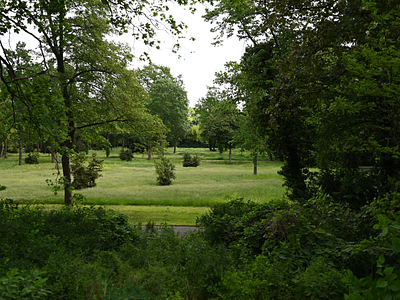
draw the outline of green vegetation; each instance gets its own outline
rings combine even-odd
[[[135,28],[133,35],[149,46],[161,47],[155,36],[156,28],[164,28],[179,39],[186,28],[167,13],[169,2],[139,0],[27,1],[3,0],[0,6],[0,36],[24,32],[38,43],[0,43],[0,158],[1,194],[0,211],[0,299],[221,299],[292,300],[297,299],[400,300],[400,193],[400,108],[398,99],[400,94],[400,7],[396,1],[380,0],[266,1],[209,0],[204,19],[213,23],[217,44],[223,37],[235,34],[247,44],[240,62],[227,62],[225,72],[217,73],[214,84],[193,110],[188,108],[188,101],[181,76],[173,77],[169,67],[150,65],[140,70],[131,70],[133,56],[129,46],[114,42],[111,35],[127,33],[127,26]],[[200,230],[182,237],[167,225],[174,213],[189,214],[193,216],[172,221],[172,225],[196,223]],[[103,149],[99,155],[105,161],[95,160],[87,168],[82,162],[90,149]],[[203,163],[195,169],[181,166],[182,159],[195,153]],[[119,147],[143,154],[134,161],[120,159]],[[179,145],[208,147],[211,151],[175,148]],[[138,209],[147,205],[145,218],[127,208]],[[115,204],[131,216],[106,209]],[[193,4],[197,1],[176,0],[179,5]],[[54,191],[64,191],[63,199],[50,193]],[[73,189],[94,187],[77,194]],[[49,206],[63,202],[66,207]],[[165,149],[167,140],[174,149]],[[50,163],[49,151],[56,162]],[[44,153],[34,158],[31,153]]]
[[[330,199],[322,197],[300,205],[283,199],[262,204],[240,199],[214,205],[210,211],[199,218],[197,223],[203,230],[188,233],[183,239],[166,225],[156,230],[152,224],[132,226],[125,215],[100,207],[76,206],[52,210],[39,206],[19,206],[11,200],[0,200],[0,250],[4,259],[0,261],[0,294],[3,299],[23,298],[36,299],[162,299],[242,299],[271,300],[319,299],[340,300],[346,295],[346,299],[397,299],[399,295],[398,273],[394,268],[397,258],[393,253],[399,253],[398,233],[400,228],[399,212],[390,215],[398,218],[395,222],[381,215],[391,208],[378,200],[370,207],[358,212],[346,206],[332,204]],[[374,280],[368,277],[371,270],[378,275]],[[373,225],[380,214],[379,224],[373,230]]]
[[[164,187],[157,186],[155,169],[153,161],[148,161],[145,156],[137,155],[135,160],[131,162],[120,161],[118,157],[119,149],[113,149],[109,159],[104,159],[104,166],[101,178],[97,179],[97,187],[93,189],[81,190],[80,193],[86,197],[88,204],[107,205],[141,205],[208,206],[215,203],[239,197],[243,197],[259,202],[263,202],[283,197],[284,190],[281,177],[276,174],[282,164],[275,162],[261,162],[258,176],[252,175],[252,164],[250,156],[237,150],[233,151],[233,163],[229,164],[227,154],[221,155],[215,152],[211,152],[206,149],[179,149],[175,155],[170,148],[166,150],[166,155],[176,166],[177,178],[172,186]],[[0,176],[2,180],[1,184],[8,188],[2,193],[2,197],[13,199],[21,203],[30,203],[53,204],[62,203],[62,195],[53,195],[51,188],[46,185],[46,179],[54,179],[56,175],[51,175],[56,172],[49,156],[42,155],[39,159],[40,163],[36,165],[26,165],[18,166],[18,157],[12,153],[7,159],[0,159]],[[183,155],[187,152],[193,152],[199,155],[203,163],[197,168],[182,168]],[[98,159],[103,159],[106,154],[102,151],[96,151]]]
[[[115,205],[113,209],[126,213],[134,223],[141,221],[145,223],[152,220],[157,224],[164,222],[173,225],[195,225],[196,217],[205,212],[214,203],[218,203],[241,197],[262,203],[275,199],[281,199],[284,193],[283,182],[277,173],[282,163],[264,161],[260,163],[260,170],[258,175],[252,175],[252,166],[251,157],[248,152],[232,151],[233,163],[228,163],[228,153],[221,154],[204,149],[178,148],[174,155],[172,147],[165,150],[165,154],[176,166],[176,172],[177,178],[171,186],[165,187],[157,186],[155,169],[153,161],[148,161],[146,155],[137,155],[134,161],[128,162],[119,160],[120,148],[113,148],[108,160],[105,151],[96,151],[98,159],[104,159],[103,165],[102,176],[96,180],[97,188],[80,190],[79,193],[86,197],[85,204],[107,205]],[[38,165],[26,165],[18,166],[18,159],[17,154],[9,154],[8,159],[0,159],[0,176],[2,180],[1,184],[8,188],[0,194],[2,198],[9,198],[24,204],[59,204],[63,202],[62,195],[54,195],[51,186],[46,185],[46,180],[51,178],[54,183],[57,173],[49,155],[40,155]],[[181,165],[185,153],[191,153],[201,158],[202,164],[196,168],[186,168]]]

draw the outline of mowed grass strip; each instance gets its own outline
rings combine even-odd
[[[259,163],[258,175],[253,175],[253,166],[250,155],[237,150],[233,152],[234,163],[228,163],[228,153],[221,154],[204,149],[178,149],[177,153],[173,154],[171,149],[167,149],[166,155],[176,166],[176,178],[171,186],[157,186],[156,181],[156,175],[154,165],[154,160],[148,161],[146,155],[136,155],[132,162],[121,161],[118,157],[119,149],[114,149],[110,159],[105,159],[105,151],[96,151],[99,157],[104,159],[104,170],[96,188],[77,191],[86,197],[89,204],[106,205],[143,205],[197,207],[207,207],[215,203],[241,197],[258,202],[264,202],[274,199],[282,198],[284,191],[282,178],[277,173],[282,163],[263,161]],[[54,165],[48,155],[41,155],[39,165],[18,165],[18,159],[16,154],[11,154],[8,159],[0,158],[0,184],[6,186],[6,190],[0,193],[0,198],[10,198],[23,203],[33,203],[50,204],[63,203],[63,195],[62,191],[56,196],[52,193],[52,188],[46,184],[46,179],[55,180],[55,172]],[[203,160],[198,168],[185,168],[181,166],[184,152],[197,153]]]
[[[127,215],[131,224],[142,224],[143,226],[153,221],[156,226],[162,225],[179,226],[195,226],[197,217],[199,217],[209,211],[209,207],[205,207],[161,206],[144,206],[134,205],[136,206],[128,205],[110,205],[104,207]],[[47,209],[61,209],[65,205],[59,204],[47,204],[43,206]]]

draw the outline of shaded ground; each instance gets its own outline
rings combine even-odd
[[[193,226],[171,226],[173,227],[175,232],[181,234],[179,235],[183,236],[190,231],[194,231],[199,230],[197,227]],[[155,228],[159,229],[159,226],[155,226]],[[145,226],[142,227],[145,228]]]

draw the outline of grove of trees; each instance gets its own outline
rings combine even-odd
[[[53,153],[60,153],[62,166],[65,201],[66,205],[72,205],[71,173],[70,158],[74,151],[74,145],[77,135],[90,140],[101,131],[109,132],[113,130],[122,131],[127,129],[138,132],[148,140],[162,139],[165,132],[163,123],[148,111],[146,90],[139,84],[136,73],[128,68],[133,58],[129,47],[112,41],[112,36],[117,36],[127,32],[128,26],[134,27],[133,38],[138,39],[150,46],[157,46],[159,42],[156,37],[157,26],[161,24],[179,38],[184,26],[165,13],[168,9],[167,5],[161,2],[147,5],[145,1],[99,1],[95,0],[75,1],[20,1],[3,1],[0,6],[0,33],[4,35],[9,33],[22,40],[27,37],[36,44],[27,48],[25,43],[19,41],[15,48],[1,43],[0,65],[1,89],[1,108],[2,135],[5,142],[13,127],[22,140],[22,128],[29,128],[42,140],[50,144]],[[178,0],[179,5],[188,3]],[[3,149],[7,143],[3,142]]]

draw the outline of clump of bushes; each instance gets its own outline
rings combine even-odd
[[[121,150],[120,154],[119,155],[120,160],[131,161],[133,160],[134,156],[131,150],[129,149],[125,149],[127,150]]]
[[[185,153],[183,159],[183,167],[195,167],[199,166],[200,162],[200,158],[197,154],[193,156],[192,157],[189,153]]]
[[[103,168],[103,160],[98,159],[96,153],[92,153],[92,161],[89,162],[87,166],[85,165],[86,161],[86,157],[85,154],[80,154],[75,157],[72,162],[71,166],[71,170],[74,180],[73,178],[72,186],[77,190],[94,187],[97,185],[96,180],[103,175],[100,174]]]
[[[39,154],[30,152],[26,158],[25,159],[25,163],[28,164],[39,164],[39,161],[38,160]]]
[[[158,175],[157,180],[158,185],[163,186],[170,185],[172,184],[172,180],[176,179],[176,176],[174,171],[175,169],[175,165],[170,162],[167,158],[163,157],[161,157],[161,161],[159,162],[155,162],[155,167],[157,175]]]

